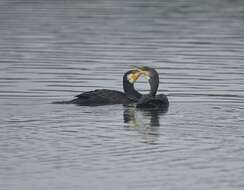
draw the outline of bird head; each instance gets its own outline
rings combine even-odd
[[[150,67],[145,66],[141,67],[138,67],[134,66],[134,69],[138,72],[137,75],[139,76],[143,75],[142,76],[146,77],[146,79],[150,80],[155,74],[156,72],[157,74],[156,70]]]
[[[127,75],[127,80],[132,84],[136,82],[137,80],[141,75],[142,74],[139,70],[135,69],[133,70],[131,70]]]

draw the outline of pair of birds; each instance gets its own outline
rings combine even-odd
[[[103,105],[120,104],[127,105],[135,103],[137,108],[154,108],[167,109],[169,105],[168,99],[166,95],[162,94],[156,95],[158,89],[159,83],[159,76],[156,70],[150,67],[137,67],[134,69],[126,72],[123,77],[123,85],[124,93],[119,91],[104,89],[99,89],[92,91],[85,92],[76,96],[76,98],[70,101],[62,102],[63,103],[71,103],[76,104],[82,106],[96,106]],[[150,86],[150,90],[149,94],[145,95],[140,93],[134,88],[134,84],[140,76],[144,76],[148,79]]]

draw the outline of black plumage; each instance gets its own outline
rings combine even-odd
[[[160,94],[156,95],[158,89],[159,83],[159,76],[156,70],[150,67],[142,67],[137,69],[143,74],[149,78],[150,90],[149,94],[147,95],[142,95],[141,98],[138,99],[136,106],[138,108],[154,108],[167,109],[169,106],[169,102],[167,96],[164,94]]]
[[[119,104],[125,104],[123,105],[130,104],[136,102],[140,99],[142,95],[138,92],[136,91],[134,87],[134,83],[139,76],[139,71],[135,70],[130,70],[124,74],[123,79],[123,86],[124,92],[116,91],[117,90],[101,89],[96,89],[98,90],[84,92],[76,96],[76,98],[70,101],[54,102],[55,103],[72,104],[76,104],[82,106],[98,106],[102,105]]]

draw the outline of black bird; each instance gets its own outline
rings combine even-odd
[[[141,73],[139,70],[135,69],[136,70],[130,70],[124,74],[123,79],[123,85],[124,93],[119,91],[113,90],[103,89],[99,89],[92,91],[88,91],[80,94],[76,96],[76,98],[70,101],[55,102],[53,103],[70,104],[76,104],[82,106],[98,106],[102,105],[119,104],[123,104],[125,105],[137,102],[142,96],[140,93],[135,90],[134,86],[134,82],[140,77]]]
[[[158,89],[159,83],[159,76],[156,70],[150,67],[142,67],[136,69],[139,71],[140,75],[143,75],[147,77],[149,81],[150,87],[150,93],[146,95],[140,96],[142,97],[138,99],[136,106],[138,108],[158,108],[166,110],[169,106],[169,102],[167,96],[164,94],[160,94],[156,95]]]

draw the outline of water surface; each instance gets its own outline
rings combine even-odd
[[[186,1],[106,0],[39,1],[3,0],[0,4],[0,176],[0,189],[13,190],[49,189],[53,190],[72,189],[174,189],[244,189],[243,173],[244,169],[244,66],[244,3],[240,0],[231,1],[227,0]],[[171,104],[167,113],[142,111],[120,105],[95,107],[81,107],[73,105],[61,105],[51,104],[52,101],[67,100],[84,91],[100,88],[122,90],[122,74],[130,69],[132,65],[141,66],[146,65],[156,68],[160,75],[159,93],[166,93]],[[147,82],[141,79],[135,87],[143,93],[147,93]]]

